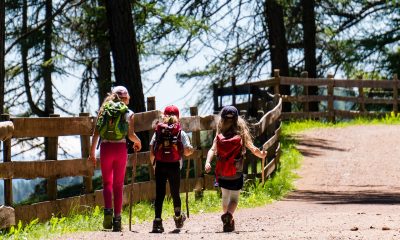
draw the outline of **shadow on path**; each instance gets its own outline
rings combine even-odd
[[[339,152],[349,151],[349,149],[345,148],[334,147],[332,146],[334,142],[332,141],[320,138],[305,137],[300,135],[301,136],[287,137],[286,136],[286,141],[290,142],[291,143],[295,143],[296,147],[304,157],[317,157],[322,155],[322,151],[327,151],[325,150],[334,151],[341,151]]]
[[[324,191],[302,190],[297,191],[293,192],[286,197],[284,201],[304,201],[317,202],[321,204],[400,204],[400,193],[398,192],[374,191],[375,190],[361,191]]]
[[[318,151],[327,151],[325,150],[334,151],[341,151],[339,152],[349,151],[349,149],[336,147],[331,146],[334,145],[333,142],[325,139],[308,137],[297,136],[299,137],[295,137],[295,139],[297,143],[297,147],[303,156],[307,156],[311,157],[315,156],[319,156],[322,154]]]

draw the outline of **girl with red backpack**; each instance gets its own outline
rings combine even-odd
[[[104,210],[104,216],[103,225],[104,229],[111,229],[114,231],[121,231],[121,215],[123,196],[123,188],[127,159],[127,151],[126,136],[133,142],[135,151],[141,150],[141,142],[134,131],[134,113],[127,108],[130,98],[127,89],[121,85],[113,88],[111,93],[105,99],[100,108],[97,119],[96,127],[93,134],[91,148],[88,159],[96,166],[96,161],[95,150],[101,136],[100,153],[100,160],[103,184]],[[114,197],[114,212],[112,207],[113,205],[113,195]]]
[[[165,108],[162,121],[158,123],[155,128],[155,132],[150,143],[150,157],[151,161],[155,167],[156,189],[155,212],[155,218],[153,222],[152,233],[160,233],[164,232],[161,215],[162,215],[162,207],[166,192],[166,182],[169,181],[171,195],[173,200],[174,212],[174,218],[175,224],[178,229],[182,228],[186,217],[181,211],[180,186],[180,171],[182,164],[182,154],[189,157],[193,152],[193,148],[187,135],[181,128],[179,122],[179,110],[176,106],[172,105]]]
[[[239,193],[243,186],[243,175],[242,171],[243,165],[243,157],[247,147],[256,157],[263,158],[267,155],[266,151],[262,151],[254,145],[248,126],[244,119],[239,116],[238,111],[234,106],[225,106],[220,113],[220,118],[217,124],[217,135],[214,139],[212,147],[208,152],[205,167],[205,172],[210,172],[212,168],[210,164],[215,154],[217,158],[215,170],[217,185],[221,187],[222,195],[222,208],[224,213],[221,217],[224,232],[231,232],[235,230],[233,215],[237,207],[239,198]]]

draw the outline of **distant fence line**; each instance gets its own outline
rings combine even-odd
[[[3,163],[0,163],[0,179],[4,179],[4,192],[5,206],[13,206],[12,179],[28,179],[43,178],[47,179],[47,189],[48,201],[35,203],[28,205],[16,206],[14,215],[3,221],[0,218],[0,229],[14,224],[20,220],[26,222],[36,218],[43,220],[49,219],[54,215],[67,215],[72,209],[78,211],[85,210],[88,206],[103,205],[102,190],[93,191],[92,178],[95,170],[87,161],[90,149],[90,138],[95,125],[95,118],[86,113],[82,113],[77,117],[61,117],[55,114],[49,117],[31,118],[12,118],[4,113],[0,125],[0,140],[3,140]],[[190,108],[191,116],[179,118],[184,131],[192,133],[192,143],[196,151],[190,156],[183,160],[193,162],[194,173],[194,178],[182,179],[181,193],[188,189],[200,192],[206,189],[213,189],[213,176],[203,175],[203,163],[208,151],[206,148],[201,148],[200,137],[200,131],[216,130],[218,115],[198,116],[197,106]],[[249,125],[254,135],[264,137],[263,148],[269,152],[267,158],[261,161],[262,169],[257,170],[257,159],[248,157],[246,164],[250,161],[252,172],[248,172],[247,165],[244,172],[249,178],[259,177],[264,181],[275,169],[279,162],[280,152],[279,138],[281,126],[280,120],[282,105],[282,100],[276,95],[273,109],[264,114],[259,121]],[[11,161],[11,138],[17,139],[27,137],[47,137],[48,146],[46,150],[46,160],[40,161]],[[133,188],[133,196],[134,202],[145,200],[151,200],[155,198],[155,181],[148,151],[138,153],[136,158],[135,154],[129,154],[127,167],[131,167],[133,161],[137,161],[137,165],[146,165],[149,169],[150,181],[134,183]],[[69,176],[84,176],[83,184],[86,193],[79,196],[57,199],[57,179]],[[58,136],[73,136],[80,135],[81,145],[81,158],[64,160],[58,160]],[[147,131],[151,135],[153,129],[152,122],[161,116],[162,112],[155,109],[155,98],[151,96],[148,100],[148,112],[135,113],[135,132]],[[128,204],[131,185],[125,185],[123,203]],[[10,208],[2,207],[0,211],[0,215],[6,212],[10,212]],[[99,169],[100,164],[95,168]]]
[[[319,119],[324,118],[330,121],[334,121],[338,118],[352,118],[362,116],[367,116],[372,117],[383,116],[389,113],[384,111],[367,111],[366,104],[385,105],[391,105],[391,111],[398,114],[399,99],[398,90],[400,87],[400,83],[395,73],[392,80],[370,80],[359,77],[356,79],[334,79],[330,73],[326,78],[308,78],[307,72],[303,72],[301,77],[292,77],[280,76],[279,70],[274,70],[274,77],[264,80],[236,85],[234,79],[229,87],[220,87],[214,84],[214,110],[218,110],[224,105],[222,98],[229,95],[232,99],[232,103],[242,110],[251,111],[253,106],[257,106],[257,109],[266,105],[266,101],[262,99],[260,93],[266,93],[266,88],[271,88],[275,94],[280,93],[278,88],[282,85],[287,85],[301,87],[302,91],[295,96],[281,95],[284,104],[287,102],[294,104],[298,104],[302,106],[302,111],[286,112],[282,112],[282,120],[294,119],[317,118]],[[359,105],[359,110],[343,110],[335,109],[334,104],[335,101],[339,101],[355,103]],[[352,89],[356,89],[359,93],[355,96],[340,96],[335,94],[335,90],[339,88]],[[384,92],[388,92],[389,97],[370,97],[365,93],[373,89],[379,89]],[[326,102],[326,109],[321,109],[318,111],[309,111],[309,105],[312,102]],[[322,95],[308,95],[308,89],[309,86],[314,86],[326,89]],[[247,102],[237,103],[236,99],[238,95],[245,95],[249,95]]]

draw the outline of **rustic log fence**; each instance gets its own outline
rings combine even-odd
[[[290,112],[282,112],[282,120],[309,119],[326,119],[333,122],[339,119],[346,119],[358,117],[380,117],[392,112],[396,115],[399,111],[399,96],[398,91],[400,84],[396,73],[391,80],[374,80],[362,79],[361,76],[356,79],[334,79],[330,73],[326,78],[308,78],[307,72],[303,72],[300,77],[294,77],[280,76],[279,70],[274,70],[274,77],[265,80],[237,85],[233,81],[229,87],[219,87],[214,84],[214,109],[219,109],[223,104],[222,98],[226,96],[232,97],[232,104],[236,105],[239,109],[248,111],[255,103],[260,108],[266,109],[268,101],[258,98],[257,91],[267,91],[279,94],[279,86],[284,85],[289,85],[303,90],[295,96],[285,95],[281,95],[283,103],[298,104],[302,109]],[[358,104],[358,109],[352,110],[341,110],[335,108],[335,103],[341,102]],[[382,111],[367,111],[366,104],[375,105],[391,106],[390,110]],[[326,106],[318,111],[310,111],[309,106],[310,102],[324,102]],[[355,92],[355,96],[342,96],[336,93],[339,89],[348,89]],[[308,89],[311,85],[320,88],[321,95],[308,95]],[[238,103],[236,99],[237,94],[249,94],[248,100]],[[380,97],[375,94],[368,94],[378,90],[381,93],[386,93],[386,96]]]
[[[327,106],[326,109],[318,112],[302,112],[282,113],[282,119],[313,118],[325,118],[332,122],[339,118],[353,118],[362,116],[365,117],[377,117],[384,116],[391,112],[385,111],[367,111],[366,104],[383,105],[392,105],[391,111],[396,114],[398,113],[398,104],[399,100],[398,95],[398,89],[400,88],[400,84],[396,74],[394,75],[392,80],[365,80],[360,77],[356,79],[333,79],[333,75],[328,75],[327,78],[309,78],[305,77],[301,78],[287,77],[279,76],[279,72],[277,72],[276,79],[282,85],[294,85],[301,86],[305,89],[309,86],[315,86],[326,89],[326,95],[319,95],[311,96],[306,94],[295,96],[281,96],[284,102],[301,103],[306,106],[311,102],[327,102]],[[334,104],[335,101],[349,102],[359,104],[358,110],[343,110],[335,109]],[[335,94],[335,90],[339,88],[350,89],[356,89],[358,93],[356,96],[341,96]],[[374,97],[376,96],[370,97],[366,94],[366,90],[370,91],[373,89],[389,92],[390,98]],[[308,108],[303,106],[303,110]],[[307,76],[307,74],[302,75]]]
[[[43,178],[47,179],[47,189],[48,201],[40,202],[28,205],[15,206],[12,216],[6,221],[0,222],[0,229],[14,224],[19,221],[28,222],[33,219],[47,220],[53,216],[67,215],[72,211],[78,212],[97,205],[102,206],[103,202],[102,190],[93,191],[92,179],[95,169],[87,161],[90,145],[90,139],[95,123],[95,118],[86,113],[82,113],[77,117],[65,117],[53,116],[46,118],[12,118],[8,115],[2,115],[3,120],[0,124],[0,138],[3,142],[3,163],[0,163],[0,179],[4,179],[4,197],[6,207],[0,207],[0,215],[10,211],[9,206],[14,206],[12,194],[12,179],[28,179]],[[185,192],[185,187],[196,192],[196,196],[201,196],[204,189],[213,189],[213,176],[203,174],[203,165],[208,149],[200,146],[200,131],[206,131],[215,130],[218,117],[218,115],[198,116],[196,106],[189,109],[192,116],[180,118],[182,130],[192,134],[192,142],[195,149],[194,153],[183,161],[192,160],[194,171],[194,178],[182,179],[181,192]],[[282,104],[282,100],[276,95],[273,109],[265,114],[258,122],[250,126],[256,137],[269,134],[263,146],[268,152],[267,159],[262,160],[260,172],[255,171],[252,177],[261,176],[263,181],[272,173],[279,162],[280,150],[279,137],[281,124],[280,119]],[[17,139],[26,137],[45,137],[48,144],[45,161],[11,161],[11,138]],[[57,198],[57,179],[68,176],[84,176],[83,183],[86,193],[81,195],[62,199]],[[81,142],[81,158],[77,159],[57,160],[58,138],[61,136],[80,136]],[[150,170],[150,181],[138,182],[133,185],[133,201],[153,200],[155,196],[155,182]],[[135,132],[152,131],[154,120],[159,118],[162,114],[158,109],[135,114]],[[149,151],[128,155],[128,169],[135,160],[138,166],[145,165],[152,169],[149,159]],[[124,185],[123,205],[129,204],[129,195],[132,185]],[[155,98],[148,98],[148,108],[155,109]],[[98,169],[101,164],[97,164]]]

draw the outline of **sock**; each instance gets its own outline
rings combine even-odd
[[[181,216],[181,208],[180,207],[176,207],[174,210],[175,216],[177,217]]]

